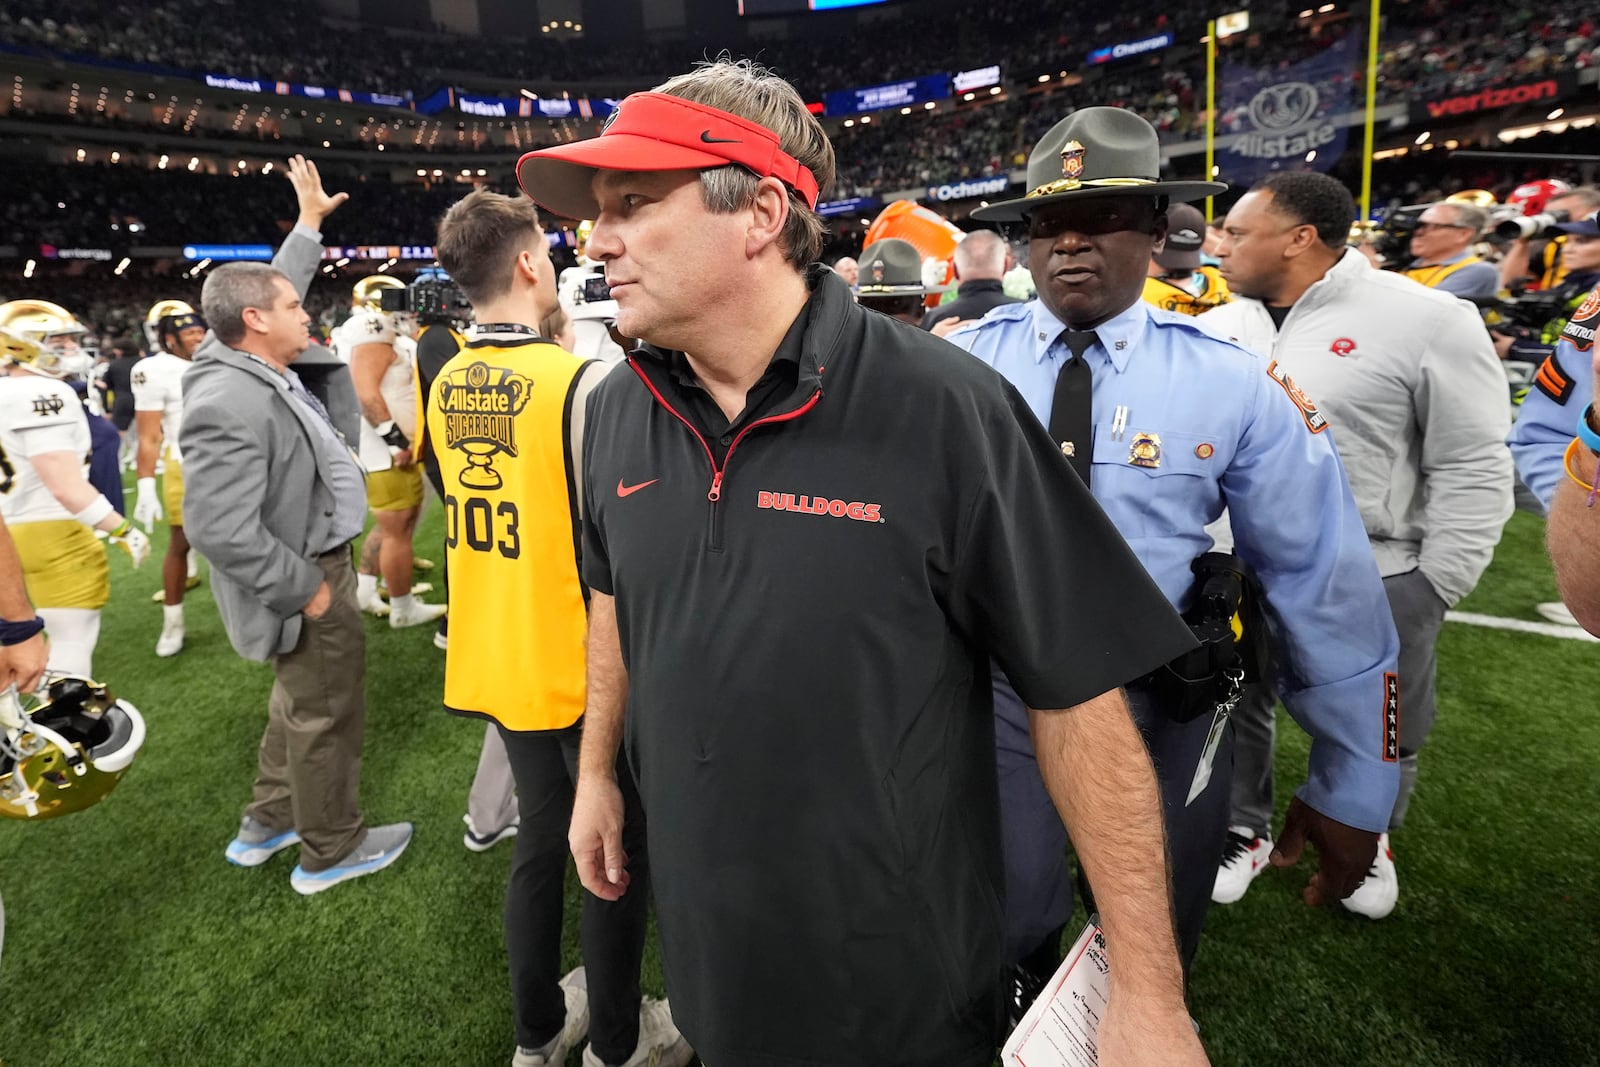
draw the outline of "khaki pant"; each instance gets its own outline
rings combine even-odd
[[[308,874],[334,866],[358,846],[366,834],[358,803],[365,713],[364,672],[365,641],[350,547],[344,546],[318,558],[332,594],[331,608],[318,620],[305,619],[296,649],[272,659],[276,678],[269,701],[269,720],[259,748],[259,773],[246,815],[276,830],[294,826],[301,838],[301,866]]]
[[[508,826],[518,814],[514,778],[503,740],[495,723],[488,723],[477,769],[468,797],[468,813],[478,833],[488,835]]]

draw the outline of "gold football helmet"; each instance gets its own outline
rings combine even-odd
[[[66,309],[49,301],[25,299],[11,301],[0,306],[0,328],[34,343],[39,347],[30,359],[24,350],[13,354],[8,347],[6,358],[37,373],[58,378],[67,378],[84,375],[92,368],[96,354],[88,343],[86,328]]]
[[[1457,192],[1446,197],[1444,202],[1466,204],[1487,209],[1496,206],[1498,202],[1493,193],[1487,190],[1479,189],[1470,189]]]
[[[375,274],[359,280],[354,286],[352,293],[352,307],[372,311],[382,311],[380,293],[384,290],[404,289],[406,284],[399,279],[383,274]]]
[[[108,796],[143,745],[146,723],[133,705],[114,696],[103,684],[69,675],[51,680],[42,704],[24,711],[13,689],[0,694],[0,724],[0,817],[22,820],[44,820],[84,810]]]
[[[160,322],[164,317],[183,314],[195,314],[194,308],[185,301],[170,298],[158,301],[150,307],[142,327],[144,336],[149,347],[153,350],[160,349]]]
[[[594,221],[585,219],[579,222],[575,232],[575,254],[579,261],[585,260],[587,245],[594,227]]]

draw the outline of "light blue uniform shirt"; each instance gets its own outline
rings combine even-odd
[[[1284,703],[1313,739],[1309,777],[1299,794],[1311,807],[1345,824],[1373,831],[1386,830],[1398,786],[1397,751],[1386,742],[1386,678],[1397,669],[1398,638],[1370,544],[1323,416],[1289,383],[1269,375],[1267,362],[1245,349],[1204,333],[1189,317],[1153,308],[1141,300],[1096,329],[1099,340],[1084,354],[1093,374],[1092,493],[1169,599],[1180,612],[1188,607],[1193,560],[1213,548],[1205,527],[1228,510],[1237,553],[1253,570],[1266,596]],[[999,308],[948,337],[1011,380],[1041,422],[1048,426],[1057,373],[1072,354],[1059,338],[1065,327],[1038,300]],[[1135,463],[1154,447],[1159,451],[1155,466]]]
[[[1578,418],[1594,398],[1593,351],[1579,352],[1571,339],[1563,337],[1552,354],[1541,367],[1526,395],[1507,439],[1519,475],[1548,511],[1555,491],[1565,476],[1563,467],[1566,448],[1574,437]]]

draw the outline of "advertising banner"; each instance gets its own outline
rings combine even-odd
[[[1217,136],[1238,135],[1234,143],[1218,150],[1219,179],[1237,185],[1250,185],[1274,170],[1310,168],[1326,172],[1344,151],[1349,129],[1331,121],[1349,110],[1360,51],[1351,34],[1310,59],[1288,67],[1259,70],[1230,63],[1223,66]]]
[[[828,116],[849,115],[917,104],[949,98],[952,94],[950,74],[935,74],[891,83],[824,93],[824,109]]]

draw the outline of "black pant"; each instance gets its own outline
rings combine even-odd
[[[568,837],[582,723],[563,730],[518,732],[500,728],[517,788],[520,822],[505,903],[505,928],[519,1047],[537,1049],[557,1035],[565,1023],[564,995],[559,986],[564,885],[569,852]],[[644,818],[637,790],[624,760],[618,759],[617,775],[624,802],[623,846],[627,855],[631,886],[619,901],[609,903],[584,890],[581,935],[591,1017],[589,1036],[596,1055],[608,1064],[620,1064],[634,1054],[639,1040],[640,969],[646,932],[649,890]]]
[[[1038,772],[1025,711],[1008,685],[997,681],[995,696],[998,763],[1006,880],[1007,964],[1019,962],[1069,919],[1072,907],[1072,886],[1066,870],[1067,837]],[[1185,804],[1213,717],[1207,714],[1182,725],[1163,715],[1143,691],[1129,690],[1127,703],[1150,753],[1160,789],[1172,874],[1172,892],[1182,963],[1186,977],[1198,946],[1226,836],[1231,774],[1231,729],[1226,730],[1208,785],[1192,804]]]
[[[442,473],[437,461],[430,454],[422,460],[424,472],[442,502],[445,496]],[[440,554],[440,579],[446,603],[449,602],[448,561],[449,552],[445,551]],[[437,629],[439,634],[447,635],[449,617],[447,613],[438,620]]]

